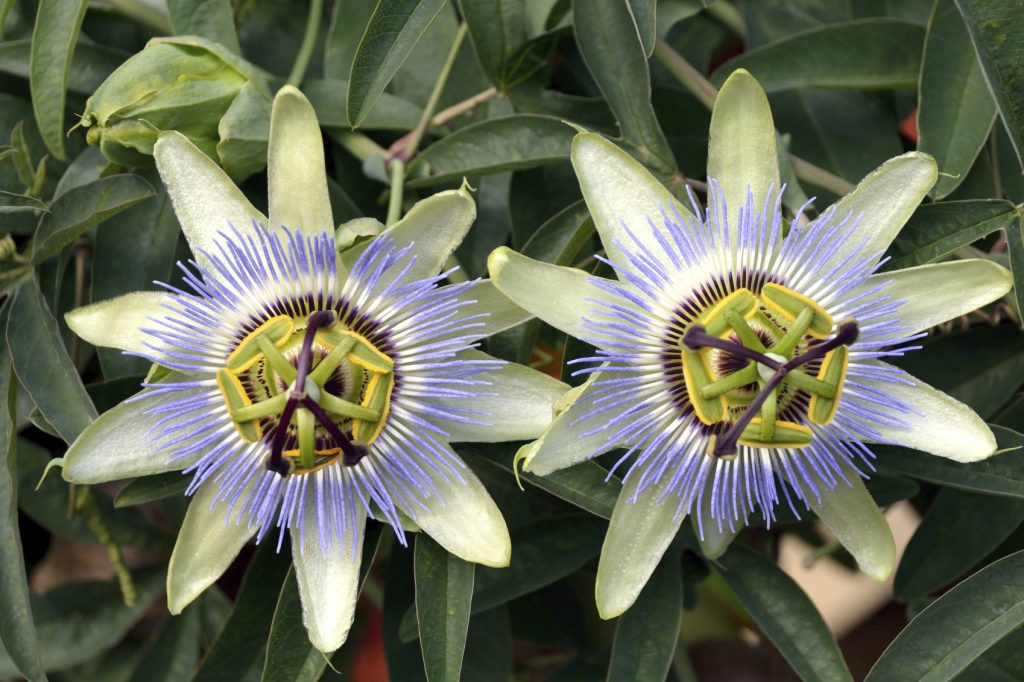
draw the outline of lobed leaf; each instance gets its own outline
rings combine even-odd
[[[40,0],[37,11],[31,46],[30,67],[30,82],[33,106],[40,133],[47,147],[55,157],[62,160],[66,158],[64,147],[64,117],[67,86],[72,57],[88,4],[87,0]]]

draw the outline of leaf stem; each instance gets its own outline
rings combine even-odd
[[[393,151],[393,158],[406,162],[414,156],[426,132],[430,126],[436,109],[463,41],[468,31],[467,25],[463,22],[459,27],[440,71],[435,82],[434,87],[425,106],[420,119],[416,126],[408,135],[404,145],[400,148]]]
[[[430,119],[427,129],[439,127],[454,119],[471,112],[479,105],[503,95],[496,87],[491,87],[440,111]],[[410,132],[395,141],[388,149],[388,157],[392,158],[400,154],[409,143],[414,131]]]
[[[401,158],[396,158],[391,161],[390,167],[391,175],[391,187],[386,224],[389,227],[399,220],[401,216],[403,199],[405,163]]]
[[[304,77],[314,50],[320,29],[323,11],[323,0],[311,0],[304,36],[289,76],[287,83],[296,87],[300,85]]]
[[[716,87],[684,58],[663,40],[660,38],[656,40],[653,54],[663,66],[707,108],[712,109],[718,92]],[[790,153],[790,162],[797,177],[841,196],[849,193],[855,188],[854,184],[823,169],[818,166],[795,155]]]

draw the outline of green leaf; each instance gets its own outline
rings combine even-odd
[[[480,566],[476,569],[472,608],[474,614],[483,612],[541,588],[577,570],[598,554],[607,525],[603,520],[588,516],[572,514],[540,519],[511,531],[514,553],[510,567],[500,569]],[[400,634],[403,641],[411,641],[418,636],[415,613],[410,609],[402,619]]]
[[[16,411],[17,383],[13,377],[9,353],[0,350],[0,445],[4,451],[3,465],[0,469],[0,528],[0,553],[5,559],[0,564],[0,642],[11,657],[21,674],[33,681],[45,679],[39,641],[33,620],[18,521],[18,505],[16,445]]]
[[[228,679],[243,679],[261,663],[259,654],[266,642],[274,612],[276,601],[291,564],[290,555],[286,552],[278,553],[274,542],[265,542],[259,545],[242,584],[229,619],[205,655],[193,682],[217,682]]]
[[[656,5],[656,0],[628,0],[630,9],[635,21],[644,50],[645,56],[650,57],[653,51],[657,28]]]
[[[649,68],[635,21],[625,0],[613,0],[606,2],[588,4],[585,11],[574,12],[574,27],[578,46],[590,72],[619,122],[623,139],[636,149],[640,160],[667,174],[676,170],[676,164],[666,138],[659,124],[651,103],[651,88]]]
[[[1020,217],[1019,208],[1017,218],[1008,224],[1005,230],[1010,269],[1014,279],[1014,295],[1018,310],[1024,310],[1024,220]],[[1016,178],[1022,177],[1015,173]]]
[[[475,565],[450,554],[426,534],[422,533],[416,536],[414,564],[416,591],[416,614],[426,675],[430,682],[445,680],[455,682],[459,680],[465,651],[473,592]]]
[[[42,137],[47,147],[55,157],[62,160],[66,159],[64,147],[64,119],[67,85],[73,52],[88,4],[87,0],[40,0],[32,40],[30,66],[30,83],[35,117]]]
[[[346,129],[350,127],[346,116],[348,83],[343,80],[310,79],[303,84],[302,90],[314,107],[321,126]],[[414,104],[397,96],[385,92],[380,95],[361,125],[362,130],[387,130],[408,131],[416,126],[422,113],[420,108]]]
[[[426,679],[419,646],[410,642],[403,642],[400,636],[400,625],[406,620],[404,616],[409,614],[415,631],[413,552],[394,546],[388,561],[382,613],[381,629],[389,679],[404,682],[416,682]]]
[[[1024,374],[1024,335],[1019,328],[1010,325],[990,326],[985,325],[963,332],[951,333],[926,342],[921,352],[908,354],[894,363],[929,384],[970,406],[983,418],[989,418],[1012,397]],[[976,351],[980,348],[985,348],[984,354]]]
[[[462,667],[462,680],[513,680],[513,645],[507,608],[503,606],[475,615],[470,622],[465,655]]]
[[[749,51],[727,62],[714,73],[712,80],[719,87],[736,68],[744,68],[753,73],[767,93],[809,86],[872,89],[883,89],[917,86],[925,31],[920,26],[898,19],[862,19],[829,25],[791,34],[764,46]]]
[[[889,271],[912,267],[940,260],[957,250],[999,229],[1011,230],[1018,226],[1018,212],[1011,202],[995,199],[944,202],[923,205],[917,209],[891,245],[887,254],[892,259],[884,265],[884,270]]]
[[[734,543],[718,561],[718,571],[761,629],[800,676],[806,680],[852,680],[835,639],[811,601],[795,582],[774,563],[747,548]]]
[[[356,128],[360,126],[391,79],[409,56],[419,40],[445,4],[445,0],[380,0],[366,28],[353,59],[348,91],[347,112],[351,127]]]
[[[232,11],[232,4],[230,0],[167,0],[167,7],[173,29],[175,35],[194,35],[219,43],[236,54],[241,54]]]
[[[965,178],[989,135],[996,113],[995,106],[972,48],[969,35],[954,4],[949,2],[936,2],[926,35],[920,80],[920,92],[917,124],[919,133],[918,150],[934,156],[941,174],[929,195],[934,199],[940,199],[951,193]]]
[[[1024,592],[1020,588],[1020,577],[1024,571],[1024,551],[1019,551],[988,566],[964,581],[927,607],[904,629],[883,653],[866,678],[867,682],[899,679],[935,682],[952,679],[986,651],[1024,624]]]
[[[324,48],[324,63],[323,70],[325,78],[345,81],[349,76],[358,45],[377,4],[377,0],[342,0],[335,2]],[[302,90],[307,93],[308,81]],[[347,115],[344,122],[347,128],[348,122]]]
[[[1024,519],[1024,500],[946,488],[940,491],[906,548],[895,577],[894,592],[903,601],[924,597],[955,581],[981,561],[1012,533]]]
[[[137,592],[137,601],[131,606],[125,605],[117,581],[64,583],[44,593],[31,595],[32,608],[40,640],[46,643],[42,653],[46,671],[62,670],[78,665],[111,648],[123,638],[127,632],[163,591],[165,575],[162,569],[142,569],[133,575]],[[0,652],[0,677],[17,676],[17,670],[6,653]]]
[[[514,74],[515,66],[514,59],[526,41],[526,13],[525,0],[461,0],[459,4],[471,39],[480,63],[490,80],[502,90],[507,88]]]
[[[486,120],[467,126],[439,140],[420,153],[409,167],[409,179],[406,184],[412,188],[462,180],[463,177],[484,175],[560,162],[568,161],[574,130],[557,119],[546,116],[521,114]]]
[[[681,574],[681,556],[679,551],[670,550],[665,555],[633,605],[617,620],[607,680],[611,682],[621,682],[666,679],[678,641],[683,607],[683,588]]]
[[[35,280],[21,285],[10,304],[10,319],[6,331],[7,343],[11,353],[15,373],[37,407],[45,418],[69,445],[97,417],[97,413],[63,344],[57,323],[50,311]]]
[[[965,464],[896,446],[873,446],[880,467],[936,484],[958,489],[1019,498],[1024,498],[1024,451],[1016,449],[1024,446],[1024,435],[1004,427],[991,425],[999,450],[1014,449],[971,464]]]
[[[199,655],[200,616],[200,606],[197,604],[185,609],[181,614],[168,620],[143,655],[132,675],[130,682],[175,682],[190,678]]]
[[[615,476],[608,480],[608,471],[592,460],[587,461],[541,476],[525,472],[519,472],[520,479],[601,518],[610,519],[621,487],[621,482]],[[488,458],[487,461],[511,473],[514,465],[505,458]]]
[[[41,220],[36,232],[32,262],[37,265],[48,259],[73,242],[85,231],[124,210],[155,195],[154,190],[146,180],[136,175],[117,175],[103,178],[69,190],[58,198],[52,205],[49,213]]]
[[[984,0],[955,0],[966,25],[985,79],[1008,134],[1019,163],[1024,169],[1024,45],[1019,38],[1024,32],[1024,13],[1017,2],[995,3]]]
[[[91,95],[102,83],[129,55],[117,49],[89,43],[84,43],[75,47],[75,58],[71,63],[67,83],[68,91],[82,95]],[[0,43],[0,72],[24,78],[30,78],[31,39],[22,39]],[[62,139],[65,133],[61,131]]]
[[[114,499],[115,508],[134,506],[171,497],[183,496],[191,481],[190,477],[178,471],[171,472],[138,478],[123,488]]]

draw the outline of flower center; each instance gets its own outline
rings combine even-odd
[[[334,311],[318,311],[301,320],[284,315],[271,318],[244,337],[217,373],[217,382],[237,432],[247,442],[269,441],[271,453],[265,466],[281,475],[311,473],[338,460],[351,467],[364,457],[384,426],[394,385],[394,362],[365,338],[340,324]]]
[[[799,394],[810,394],[805,417],[815,424],[827,424],[835,417],[848,365],[848,346],[858,338],[857,322],[841,322],[833,335],[834,319],[814,301],[776,283],[765,283],[759,297],[746,288],[737,289],[688,325],[681,341],[683,373],[689,400],[699,421],[706,425],[731,424],[721,435],[711,437],[711,454],[720,457],[735,457],[737,444],[765,448],[806,448],[812,441],[812,430],[804,424],[779,418],[780,408],[797,404]]]

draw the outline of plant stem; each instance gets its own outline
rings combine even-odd
[[[467,25],[463,22],[459,27],[433,88],[419,121],[414,129],[409,133],[408,138],[403,146],[395,151],[393,158],[406,162],[414,156],[424,136],[432,121],[433,114],[437,106],[463,41],[468,31]]]
[[[663,66],[708,108],[712,109],[718,93],[717,88],[703,75],[662,39],[656,40],[653,54]],[[847,194],[855,188],[854,184],[793,154],[789,154],[791,165],[797,177],[841,196]]]
[[[387,151],[370,138],[363,134],[346,130],[328,129],[327,135],[356,158],[362,161],[375,156],[383,157],[387,156]]]
[[[401,216],[403,199],[404,179],[405,164],[401,158],[395,158],[390,162],[391,178],[391,187],[388,210],[386,221],[386,226],[390,226],[397,222]]]
[[[297,87],[301,84],[310,61],[319,34],[323,11],[323,0],[311,0],[304,36],[287,82],[291,85]]]
[[[427,129],[439,127],[460,116],[470,113],[478,106],[502,95],[496,87],[492,87],[442,110],[431,118]],[[407,146],[412,138],[414,130],[395,141],[388,149],[388,157],[394,157],[400,154]]]

